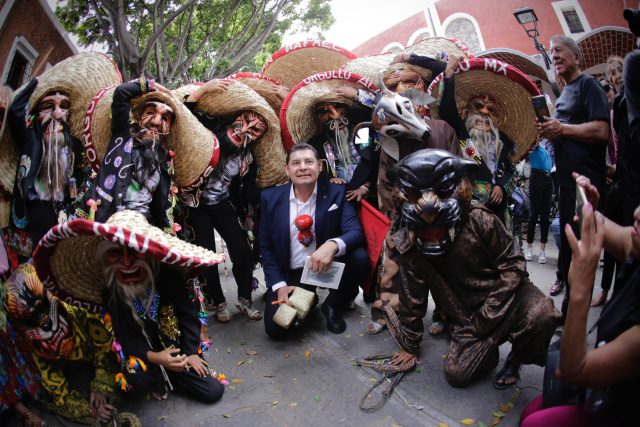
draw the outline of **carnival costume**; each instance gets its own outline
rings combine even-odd
[[[88,168],[80,140],[83,127],[82,119],[93,94],[101,87],[121,82],[120,75],[112,60],[105,55],[96,53],[82,53],[62,61],[27,84],[15,98],[8,111],[8,120],[12,138],[6,131],[1,144],[0,154],[3,164],[13,164],[15,179],[3,179],[2,186],[13,195],[9,233],[9,246],[26,259],[30,257],[39,240],[50,227],[64,220],[74,211],[79,187],[88,176]],[[68,99],[68,109],[62,118],[53,118],[53,107],[49,112],[39,113],[38,109],[44,98],[54,93],[60,93]],[[48,138],[40,120],[51,129]],[[62,134],[56,134],[55,126],[63,126]],[[78,81],[77,74],[92,76]],[[39,117],[48,114],[48,118]]]
[[[498,365],[500,344],[511,341],[513,356],[522,363],[544,364],[548,345],[560,317],[551,300],[530,282],[521,250],[499,219],[482,205],[471,207],[472,187],[467,177],[477,168],[476,162],[461,159],[441,150],[420,150],[401,160],[390,173],[396,207],[401,214],[394,222],[386,240],[390,249],[399,255],[402,281],[409,293],[401,293],[399,316],[402,327],[396,340],[405,352],[418,355],[422,341],[423,327],[422,321],[428,306],[427,292],[431,291],[435,301],[446,314],[450,322],[451,341],[444,365],[446,378],[451,385],[463,388]]]
[[[43,388],[47,391],[51,398],[49,409],[53,412],[72,421],[87,424],[93,424],[95,420],[90,411],[89,401],[76,390],[70,388],[65,371],[65,367],[78,366],[83,362],[90,362],[95,370],[95,375],[90,384],[90,391],[113,397],[115,388],[116,358],[111,351],[113,334],[110,324],[104,320],[100,313],[92,313],[84,309],[64,302],[44,288],[33,265],[26,263],[21,265],[6,283],[7,291],[7,308],[9,315],[19,334],[25,337],[32,351],[35,362],[39,371]],[[48,319],[44,323],[35,319]]]
[[[180,348],[181,353],[187,355],[201,354],[207,343],[200,343],[200,331],[206,327],[206,314],[201,311],[202,296],[196,280],[187,280],[186,274],[196,269],[213,265],[222,261],[222,256],[178,239],[149,224],[143,214],[134,211],[124,210],[113,214],[106,223],[95,223],[80,218],[53,228],[47,234],[34,254],[34,262],[42,279],[63,298],[85,305],[90,311],[99,310],[103,301],[116,337],[112,347],[119,361],[120,372],[110,377],[110,385],[116,385],[120,390],[141,393],[150,392],[161,396],[175,384],[197,400],[212,403],[222,397],[223,387],[211,374],[202,378],[191,369],[179,372],[167,371],[161,366],[149,362],[147,352],[159,352],[168,348]],[[149,269],[139,264],[126,268],[119,264],[107,278],[107,250],[131,250]],[[144,296],[129,297],[117,288],[122,285],[112,278],[135,276],[141,270],[149,271],[151,281],[135,281],[126,286],[141,284],[147,289]]]

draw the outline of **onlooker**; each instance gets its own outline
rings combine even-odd
[[[557,35],[551,38],[552,58],[556,73],[563,78],[566,84],[562,93],[556,102],[554,118],[545,117],[543,123],[537,122],[538,131],[544,137],[555,143],[557,175],[559,187],[559,207],[561,228],[571,222],[575,208],[575,184],[571,177],[571,172],[577,172],[590,178],[594,185],[604,194],[606,170],[606,150],[609,137],[609,111],[605,93],[596,79],[581,72],[580,65],[582,54],[580,47],[571,37]],[[571,256],[571,251],[563,233],[558,262],[561,276],[566,279]],[[550,289],[552,295],[560,292],[565,284],[561,282]],[[563,303],[563,313],[566,317],[566,306],[568,302],[568,294]]]
[[[619,93],[622,87],[623,71],[623,58],[616,55],[612,55],[607,58],[607,68],[605,72],[606,79],[612,84],[616,92]]]
[[[538,142],[533,150],[529,154],[529,159],[531,166],[531,170],[529,182],[529,194],[531,206],[531,211],[527,231],[527,247],[523,250],[526,261],[531,261],[533,257],[532,250],[536,224],[539,216],[540,222],[540,253],[538,259],[539,263],[543,264],[547,262],[545,250],[549,229],[549,220],[553,190],[553,180],[551,176],[551,171],[553,167],[553,156],[554,150],[553,146],[549,141],[538,136]]]
[[[598,191],[583,176],[575,178],[585,189],[590,203],[584,207],[581,234],[581,241],[577,239],[571,227],[567,225],[565,230],[573,255],[568,277],[572,286],[571,299],[560,346],[559,369],[555,372],[561,381],[587,388],[596,389],[586,395],[600,395],[600,391],[605,391],[603,400],[587,398],[584,405],[566,405],[543,408],[543,396],[538,397],[523,410],[521,417],[521,427],[581,425],[579,426],[603,426],[634,425],[637,420],[636,409],[640,400],[637,392],[640,382],[640,206],[634,211],[635,222],[633,227],[621,227],[593,210],[598,203]],[[587,352],[587,325],[590,295],[599,261],[601,251],[603,247],[621,261],[630,256],[631,261],[626,264],[622,276],[626,286],[609,303],[598,319],[597,348]]]

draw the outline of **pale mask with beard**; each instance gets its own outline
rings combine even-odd
[[[467,108],[463,113],[466,128],[478,152],[492,172],[495,172],[498,162],[499,155],[502,149],[502,143],[500,139],[499,131],[496,124],[499,120],[496,102],[487,96],[478,96],[470,99]]]
[[[71,138],[68,125],[70,102],[67,96],[59,92],[51,92],[43,97],[37,107],[37,133],[41,135],[42,149],[42,156],[34,186],[39,199],[60,202],[64,200],[64,192],[65,186],[71,176],[73,163],[73,154],[70,149]]]
[[[324,144],[325,155],[329,163],[329,167],[334,176],[344,179],[347,183],[351,179],[354,170],[360,160],[357,151],[353,150],[350,143],[350,136],[349,121],[347,117],[347,107],[343,104],[331,102],[321,102],[315,105],[315,114],[327,134],[331,137],[333,144],[329,143]]]
[[[102,261],[105,283],[108,288],[115,288],[114,295],[119,296],[121,300],[128,304],[132,310],[135,319],[137,315],[132,300],[138,299],[145,310],[145,314],[149,311],[155,291],[155,272],[156,260],[129,248],[112,242],[104,241],[99,244],[96,256]]]

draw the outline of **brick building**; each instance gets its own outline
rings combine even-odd
[[[46,0],[0,0],[0,59],[1,83],[15,89],[56,63],[78,52],[76,48],[59,22],[50,6]]]
[[[547,92],[552,91],[549,83],[556,80],[551,67],[546,66],[542,57],[536,50],[532,41],[513,15],[513,11],[526,6],[533,8],[538,18],[539,41],[548,49],[550,37],[558,33],[573,37],[581,45],[585,58],[583,70],[591,74],[601,74],[604,70],[606,59],[611,53],[623,56],[634,48],[635,41],[622,15],[623,8],[638,8],[640,2],[635,0],[425,0],[425,9],[387,29],[352,50],[360,56],[399,51],[427,37],[442,36],[457,38],[466,43],[473,54],[479,57],[492,57],[512,64],[523,70]]]

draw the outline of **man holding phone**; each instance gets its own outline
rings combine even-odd
[[[554,118],[544,117],[542,122],[537,122],[538,133],[555,143],[557,178],[559,189],[559,206],[561,231],[567,223],[571,223],[575,213],[576,189],[571,173],[576,172],[587,176],[600,192],[604,195],[606,171],[606,152],[609,135],[609,111],[606,94],[596,79],[581,72],[580,65],[582,53],[577,43],[569,37],[558,35],[551,38],[551,50],[554,67],[557,74],[565,80],[566,84],[562,93],[556,102]],[[571,251],[564,233],[562,233],[558,266],[562,277],[552,286],[551,295],[557,295],[563,288],[566,280],[571,257]],[[565,316],[569,297],[567,292],[563,305],[563,317]]]

